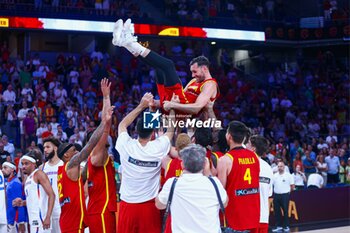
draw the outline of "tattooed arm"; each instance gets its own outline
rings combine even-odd
[[[93,166],[103,166],[106,162],[108,158],[108,138],[111,126],[111,117],[108,121],[106,118],[108,115],[108,111],[111,107],[110,94],[110,89],[111,83],[107,80],[109,79],[104,78],[101,82],[101,90],[103,94],[103,102],[102,117],[102,121],[106,122],[105,132],[99,140],[99,141],[91,153],[91,162]]]
[[[67,167],[67,171],[66,171],[69,178],[74,181],[78,180],[80,176],[80,163],[88,158],[88,157],[98,142],[101,137],[104,133],[105,128],[106,124],[103,120],[96,130],[95,130],[90,139],[84,147],[81,152],[76,153],[70,160],[68,163]]]

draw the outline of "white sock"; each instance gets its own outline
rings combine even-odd
[[[137,42],[131,42],[133,43],[126,44],[124,47],[135,56],[138,56],[144,53],[147,48],[146,48]]]

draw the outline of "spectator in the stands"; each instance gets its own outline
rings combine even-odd
[[[10,83],[7,87],[7,89],[3,92],[2,97],[3,100],[6,105],[12,104],[12,105],[16,103],[16,94],[11,84]]]
[[[316,161],[310,157],[310,151],[306,150],[305,151],[305,157],[303,161],[303,164],[306,177],[308,178],[310,174],[315,173],[316,171]]]
[[[12,162],[13,161],[15,157],[15,148],[13,143],[9,142],[9,140],[8,136],[4,135],[3,134],[2,139],[1,137],[4,146],[4,150],[10,153],[11,157]]]
[[[321,152],[317,157],[316,162],[317,165],[317,169],[319,173],[323,178],[325,186],[327,183],[327,178],[328,166],[326,162],[325,163],[325,158],[323,154]]]
[[[339,183],[339,169],[340,163],[339,158],[335,155],[337,155],[337,149],[335,148],[331,148],[329,152],[329,155],[325,158],[325,162],[326,162],[328,167],[327,176],[327,184],[335,184]]]
[[[306,181],[306,177],[304,173],[301,170],[301,169],[300,165],[297,165],[294,171],[293,176],[295,185],[295,189],[298,190],[304,189]]]

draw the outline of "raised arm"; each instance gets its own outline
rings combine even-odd
[[[127,131],[127,127],[137,118],[140,113],[150,105],[153,101],[153,95],[150,93],[145,93],[140,102],[138,106],[128,114],[125,116],[123,120],[119,123],[118,130],[118,135],[122,133]]]
[[[101,90],[103,94],[103,102],[102,117],[102,121],[106,121],[105,131],[102,135],[97,144],[91,153],[91,161],[94,166],[103,166],[108,158],[108,154],[106,146],[108,143],[108,138],[111,126],[111,118],[107,120],[106,118],[108,114],[108,109],[112,108],[111,107],[110,94],[110,89],[111,83],[107,80],[109,79],[105,78],[101,80]]]

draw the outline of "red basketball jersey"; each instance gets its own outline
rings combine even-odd
[[[57,180],[59,198],[61,207],[60,226],[62,233],[67,232],[81,232],[78,230],[83,230],[87,226],[86,215],[86,210],[84,194],[83,187],[83,183],[81,177],[76,181],[72,181],[67,175],[66,168],[68,163],[66,163],[58,168],[58,182]]]
[[[170,178],[175,177],[179,177],[182,173],[181,159],[175,158],[170,160],[167,166],[167,171],[166,175],[164,179],[164,183]]]
[[[214,98],[210,98],[211,101],[213,101],[219,97],[220,93],[218,87],[217,81],[215,79],[211,78],[212,79],[208,79],[201,82],[196,82],[196,79],[192,79],[188,85],[186,92],[185,90],[185,95],[189,103],[195,103],[197,99],[197,98],[202,91],[202,89],[205,83],[209,82],[213,82],[216,84],[217,88],[217,93],[215,97]]]
[[[257,155],[251,151],[242,147],[232,149],[225,154],[232,159],[232,168],[227,178],[226,189],[229,198],[229,202],[226,208],[226,215],[229,226],[235,230],[246,230],[256,228],[259,226],[260,212],[259,178],[260,165]]]
[[[104,213],[107,211],[113,212],[117,212],[117,197],[116,190],[115,171],[113,162],[109,156],[104,166],[98,167],[92,165],[91,161],[91,157],[89,157],[88,162],[88,179],[87,177],[88,185],[89,198],[88,209],[88,214],[99,214]]]

